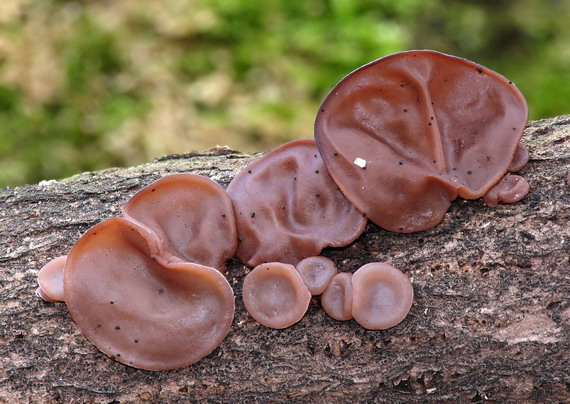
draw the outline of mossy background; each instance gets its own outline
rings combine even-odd
[[[342,77],[366,62],[401,50],[429,48],[471,59],[503,74],[518,85],[529,102],[531,120],[570,112],[570,2],[566,0],[486,0],[482,1],[370,0],[100,0],[96,1],[36,0],[0,0],[0,186],[12,186],[68,176],[80,171],[140,163],[165,154],[207,149],[220,143],[244,151],[267,150],[293,138],[311,137],[314,114],[325,95]]]

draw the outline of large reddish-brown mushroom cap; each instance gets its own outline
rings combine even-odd
[[[315,135],[318,147],[331,175],[349,200],[371,220],[385,229],[401,232],[410,232],[426,229],[440,222],[453,199],[459,196],[470,199],[480,198],[505,175],[513,159],[527,120],[527,104],[519,90],[504,77],[482,66],[466,60],[432,51],[409,51],[388,56],[361,67],[340,81],[323,102],[315,120]]]
[[[339,247],[349,244],[361,234],[366,224],[366,219],[350,203],[342,194],[328,173],[316,147],[314,140],[305,139],[286,143],[250,164],[233,179],[227,190],[234,205],[239,241],[237,256],[249,266],[256,266],[264,262],[282,262],[295,265],[303,258],[318,255],[325,246]]]
[[[192,174],[180,174],[166,176],[144,188],[132,197],[124,207],[123,215],[151,229],[162,241],[160,255],[171,261],[184,261],[212,267],[225,271],[226,261],[234,255],[237,248],[237,234],[231,201],[223,188],[209,178]]]
[[[286,328],[298,322],[304,315],[308,308],[311,295],[297,271],[292,265],[281,263],[266,263],[256,267],[246,276],[243,285],[243,297],[244,305],[249,314],[259,323],[265,326],[273,328]]]
[[[406,275],[388,263],[371,263],[363,266],[356,271],[352,278],[352,313],[355,320],[364,327],[370,329],[385,329],[393,327],[402,321],[407,315],[411,307],[413,299],[413,288],[409,279]]]
[[[228,333],[234,314],[234,298],[232,289],[223,275],[214,268],[188,263],[170,263],[160,258],[153,259],[151,255],[157,241],[152,238],[153,234],[135,223],[123,218],[111,218],[95,226],[81,237],[68,255],[64,273],[65,302],[72,317],[86,337],[105,353],[130,366],[152,370],[173,369],[193,363],[213,351]]]

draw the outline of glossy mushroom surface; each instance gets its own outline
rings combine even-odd
[[[167,176],[143,188],[130,199],[123,209],[124,216],[145,226],[156,233],[156,237],[162,240],[159,253],[164,258],[170,261],[183,261],[213,267],[225,272],[227,260],[234,256],[237,246],[237,235],[235,221],[231,202],[225,190],[218,184],[206,177],[192,174],[177,174]]]
[[[527,102],[514,84],[502,76],[478,64],[459,58],[432,51],[407,51],[384,57],[359,68],[340,81],[323,102],[315,120],[315,139],[329,172],[349,200],[372,221],[387,230],[406,233],[426,229],[440,223],[452,200],[459,196],[468,199],[480,198],[503,178],[515,156],[528,116]]]
[[[390,264],[386,263],[371,263],[363,266],[356,271],[352,278],[353,297],[352,306],[352,313],[355,320],[365,328],[378,330],[390,328],[401,322],[407,315],[411,307],[413,299],[413,289],[409,278],[403,273]]]
[[[496,207],[499,202],[510,203],[514,203],[524,198],[528,193],[530,187],[527,181],[521,176],[508,174],[488,191],[484,196],[484,201],[487,206]]]
[[[124,218],[111,218],[93,227],[82,236],[69,253],[64,273],[65,302],[72,317],[86,337],[102,351],[117,360],[131,366],[151,370],[173,369],[193,363],[212,352],[225,337],[230,327],[234,312],[234,298],[233,291],[223,275],[214,268],[191,263],[169,262],[153,254],[159,242],[149,230]]]
[[[322,294],[338,271],[336,266],[333,261],[325,257],[319,256],[309,257],[302,260],[295,266],[308,289],[312,295],[318,295]]]
[[[64,301],[64,284],[63,277],[67,256],[61,256],[51,260],[41,268],[38,274],[38,282],[39,286],[36,292],[38,296],[49,302]]]
[[[300,275],[292,265],[281,263],[266,263],[256,267],[246,275],[243,285],[243,302],[248,313],[260,324],[271,328],[286,328],[298,322],[307,311],[311,296]]]
[[[235,176],[227,190],[233,203],[239,239],[237,255],[243,262],[252,267],[265,262],[282,262],[296,265],[302,258],[318,255],[323,248],[328,246],[335,247],[345,246],[355,240],[364,230],[366,220],[342,194],[328,173],[313,140],[305,139],[286,143],[253,162]]]
[[[327,314],[335,320],[344,321],[349,320],[353,318],[352,309],[353,292],[352,283],[352,274],[347,272],[342,272],[335,275],[325,290],[321,297],[321,303],[322,307]]]

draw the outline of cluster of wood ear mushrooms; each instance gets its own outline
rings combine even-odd
[[[483,199],[488,206],[519,201],[529,192],[528,182],[513,173],[525,167],[529,154],[520,141],[527,119],[527,105],[521,93],[504,77],[470,61],[432,51],[408,51],[388,56],[359,68],[340,81],[323,102],[315,121],[315,138],[290,142],[257,159],[234,177],[226,191],[210,179],[192,174],[169,175],[137,192],[124,208],[121,216],[106,220],[88,230],[75,244],[68,255],[49,262],[40,270],[38,295],[49,301],[65,301],[69,312],[85,336],[106,354],[127,365],[152,370],[173,369],[191,364],[212,352],[229,331],[235,310],[233,291],[224,275],[227,261],[234,256],[253,269],[245,278],[242,292],[245,308],[258,323],[275,328],[285,328],[302,319],[313,295],[321,295],[321,306],[334,320],[354,320],[368,329],[385,329],[395,326],[409,313],[414,290],[407,276],[388,263],[368,263],[353,273],[339,272],[331,260],[318,256],[323,248],[347,246],[362,234],[368,219],[384,229],[396,232],[416,232],[439,224],[454,198]]]

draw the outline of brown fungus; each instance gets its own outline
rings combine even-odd
[[[248,313],[260,324],[271,328],[286,328],[298,322],[307,311],[311,296],[300,275],[292,265],[281,263],[266,263],[256,267],[246,275],[243,285],[243,302]]]
[[[37,278],[39,286],[36,292],[38,296],[49,302],[64,301],[64,284],[63,277],[67,256],[61,256],[51,260],[41,268]]]
[[[330,177],[318,152],[314,140],[305,139],[286,143],[250,164],[233,179],[227,190],[233,203],[239,238],[237,256],[246,264],[253,267],[265,262],[282,262],[296,265],[302,258],[318,255],[323,248],[328,246],[335,247],[345,246],[355,240],[364,230],[366,219],[347,200]]]
[[[492,187],[489,190],[484,196],[484,201],[487,206],[492,207],[496,207],[499,202],[512,203],[519,201],[527,195],[529,190],[529,184],[522,176],[508,174],[500,181]]]
[[[234,315],[234,295],[229,283],[217,269],[192,263],[171,262],[155,254],[161,241],[156,239],[154,233],[132,221],[122,218],[111,218],[97,225],[85,233],[77,242],[68,255],[64,273],[65,302],[72,317],[86,337],[102,351],[117,360],[131,366],[151,370],[173,369],[191,364],[212,352],[224,338],[229,330]]]
[[[308,289],[312,295],[318,295],[322,294],[337,272],[337,268],[333,261],[325,257],[319,256],[309,257],[302,260],[295,266]]]
[[[352,306],[352,313],[355,320],[362,326],[369,329],[385,329],[393,327],[402,321],[407,315],[411,307],[413,299],[413,289],[408,277],[389,263],[371,263],[363,266],[355,272],[352,278],[353,297]]]
[[[184,261],[212,267],[225,271],[226,261],[234,255],[237,247],[237,234],[231,201],[223,188],[209,178],[192,174],[178,174],[167,176],[143,188],[130,199],[123,209],[123,215],[151,229],[162,242],[159,246],[161,250],[159,254],[170,261]]]
[[[519,154],[525,151],[518,146],[529,114],[526,101],[518,89],[502,76],[473,62],[432,51],[408,51],[384,57],[359,68],[340,81],[323,102],[315,120],[315,136],[319,150],[331,175],[347,198],[372,221],[389,231],[410,232],[426,229],[439,223],[455,197],[475,199],[483,196],[509,172],[521,167]]]
[[[353,318],[352,309],[353,292],[352,283],[352,274],[347,272],[342,272],[335,275],[325,290],[321,297],[321,303],[322,307],[327,314],[335,320],[344,321],[349,320]]]

